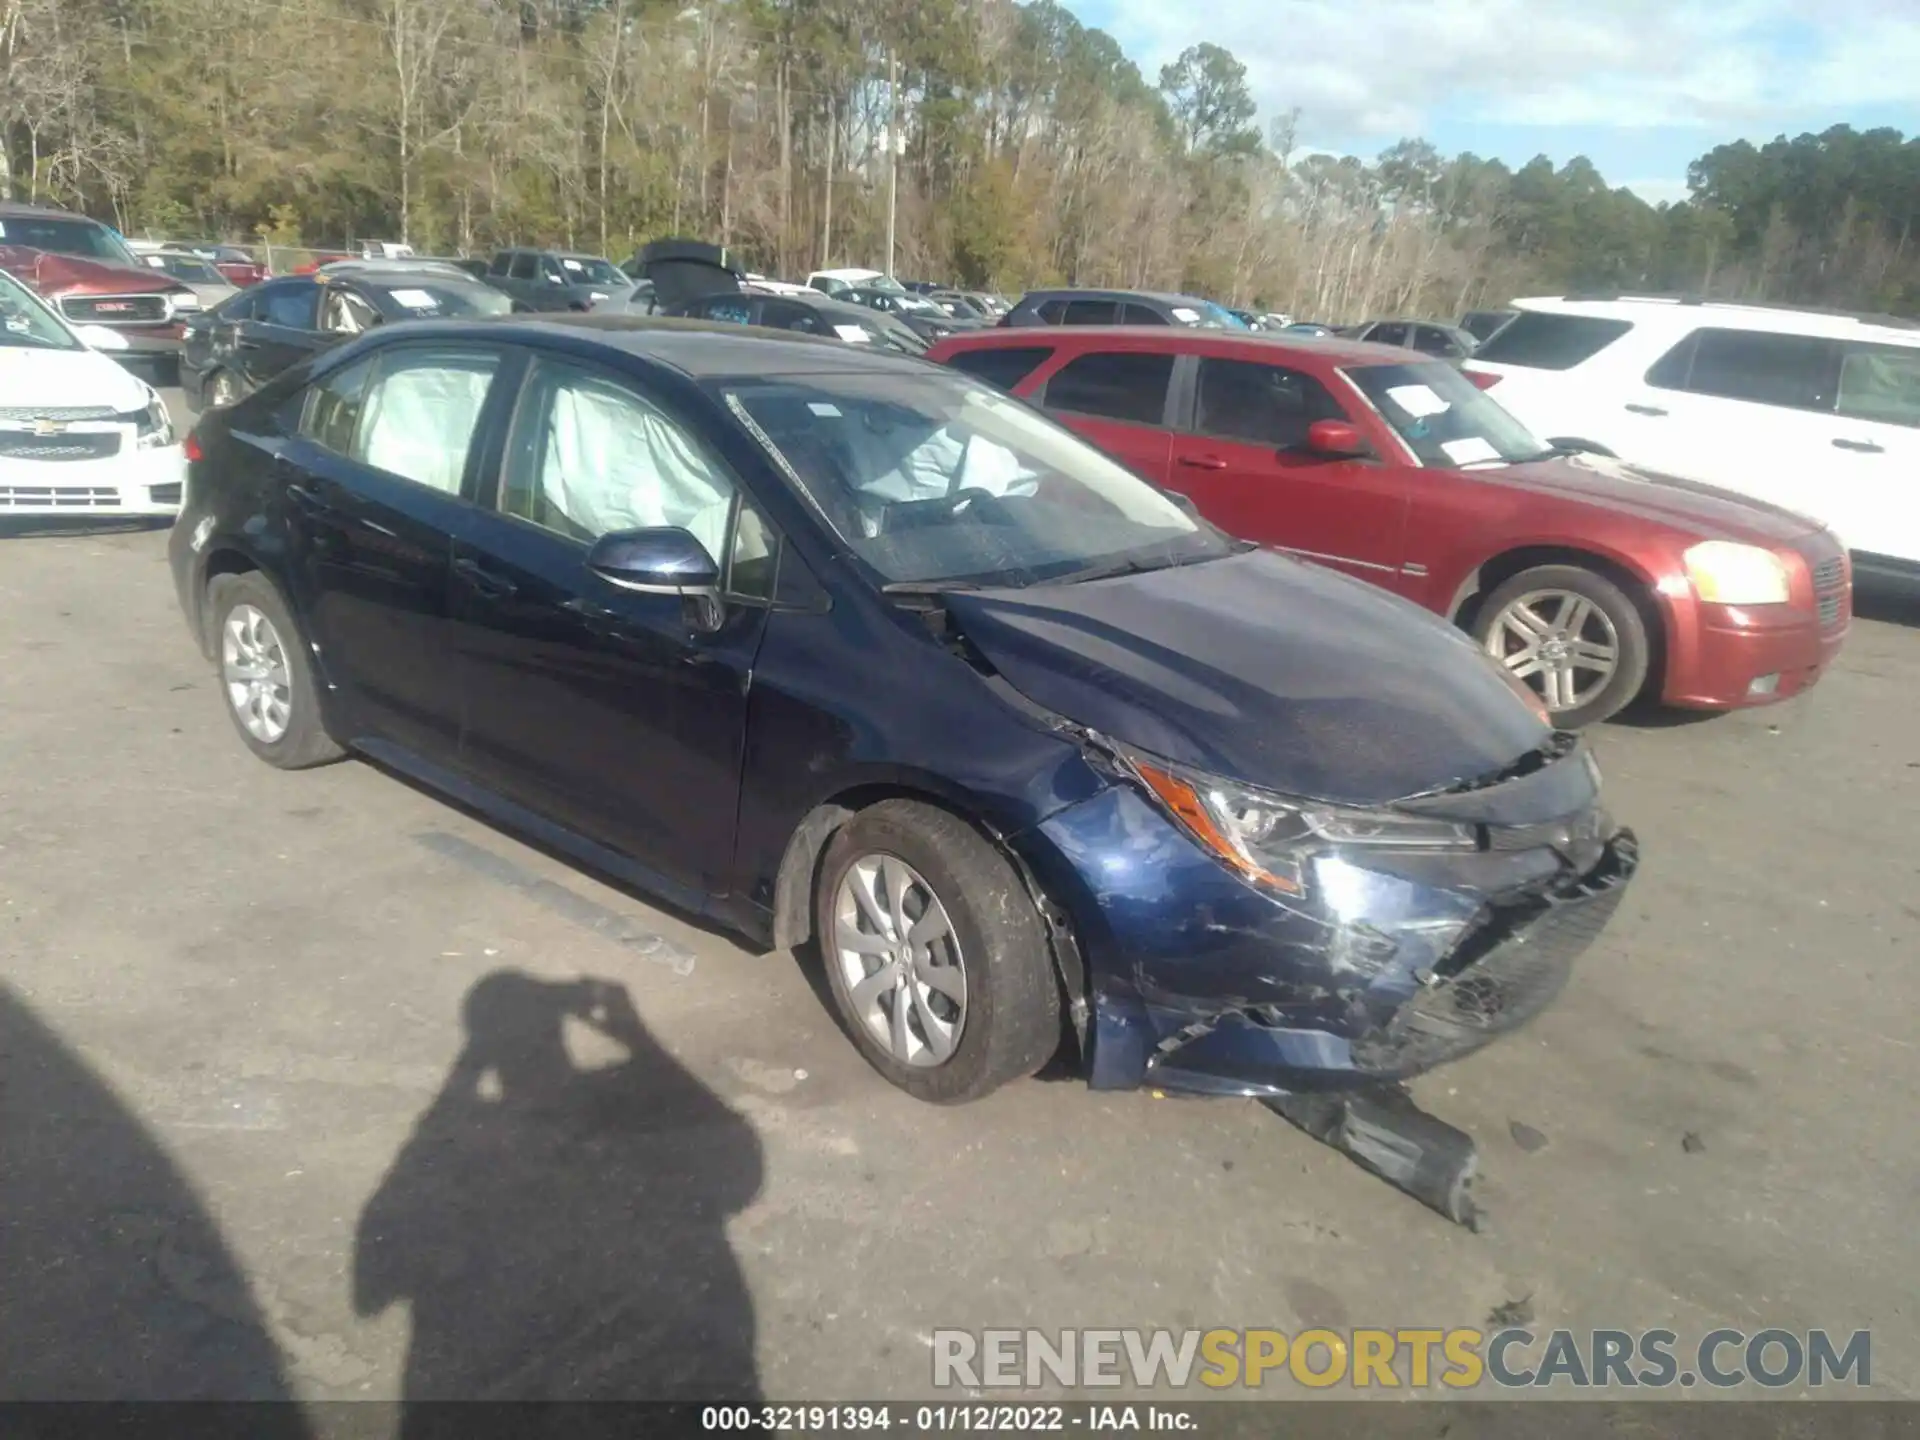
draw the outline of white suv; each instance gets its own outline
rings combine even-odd
[[[1487,341],[1465,365],[1515,417],[1548,442],[1608,453],[1628,462],[1768,500],[1824,521],[1854,553],[1856,576],[1920,583],[1920,322],[1839,313],[1626,296],[1523,299],[1513,303],[1519,313]]]

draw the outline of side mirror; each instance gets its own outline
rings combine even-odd
[[[718,564],[691,532],[681,527],[657,527],[605,534],[590,549],[586,562],[588,569],[612,585],[635,593],[676,596],[693,604],[703,630],[717,629],[724,613],[720,598],[720,570]]]
[[[1349,458],[1367,453],[1367,447],[1357,427],[1350,422],[1334,420],[1320,420],[1310,424],[1307,436],[1307,449],[1318,455],[1337,458]]]

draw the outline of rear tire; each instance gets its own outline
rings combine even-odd
[[[326,733],[305,638],[275,587],[259,572],[216,576],[208,588],[208,614],[222,697],[240,738],[257,757],[279,769],[303,769],[337,760],[346,752]]]
[[[815,931],[841,1022],[861,1054],[885,1077],[918,1100],[953,1105],[979,1099],[1010,1080],[1034,1074],[1055,1054],[1061,1038],[1060,998],[1043,923],[1018,875],[992,845],[960,818],[928,804],[890,799],[859,812],[836,832],[824,848],[815,896]]]
[[[1646,684],[1652,654],[1646,619],[1632,597],[1608,577],[1576,565],[1544,565],[1525,570],[1501,584],[1480,604],[1473,631],[1489,654],[1542,696],[1557,727],[1574,730],[1606,719],[1636,699]]]

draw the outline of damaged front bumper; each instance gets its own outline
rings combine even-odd
[[[1523,776],[1406,803],[1404,807],[1476,826],[1481,846],[1468,853],[1422,854],[1337,845],[1312,857],[1303,894],[1277,895],[1234,876],[1137,787],[1121,783],[1048,819],[1021,847],[1042,886],[1070,913],[1086,975],[1086,1031],[1090,1081],[1096,1088],[1158,1087],[1202,1093],[1265,1096],[1357,1088],[1404,1079],[1469,1053],[1544,1011],[1616,908],[1639,860],[1634,836],[1613,826],[1599,805],[1597,772],[1583,750],[1570,748]]]

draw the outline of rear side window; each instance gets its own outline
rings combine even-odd
[[[1281,367],[1243,361],[1206,358],[1200,361],[1195,426],[1197,432],[1213,437],[1287,449],[1305,446],[1309,426],[1315,421],[1348,418],[1326,388],[1313,377]]]
[[[519,252],[512,255],[509,272],[510,279],[529,280],[535,278],[537,271],[537,257],[529,252]]]
[[[1563,371],[1587,361],[1632,329],[1631,322],[1595,317],[1524,310],[1497,331],[1474,353],[1475,360],[1539,369]]]
[[[1033,312],[1044,322],[1050,324],[1061,324],[1068,303],[1063,299],[1053,298],[1040,303]]]
[[[699,317],[732,324],[749,325],[752,319],[751,302],[743,297],[716,297],[700,304],[691,312]]]
[[[1067,303],[1062,323],[1069,325],[1111,325],[1116,324],[1120,307],[1116,302],[1101,300],[1074,300]]]
[[[1840,362],[1836,343],[1822,338],[1742,330],[1703,328],[1691,334],[1647,371],[1646,381],[1653,387],[1789,408],[1832,410]]]
[[[1121,323],[1128,325],[1165,325],[1169,323],[1164,315],[1151,307],[1135,303],[1127,303],[1122,308]]]
[[[1364,339],[1371,343],[1394,346],[1406,346],[1408,342],[1408,327],[1402,322],[1388,322],[1373,326],[1365,332]]]
[[[1850,343],[1844,345],[1838,388],[1838,413],[1861,420],[1920,428],[1920,348]]]
[[[352,455],[366,387],[375,361],[371,358],[333,371],[308,388],[298,428],[301,434],[326,449],[342,456]]]
[[[947,361],[949,366],[1005,391],[1010,391],[1053,354],[1051,347],[996,347],[960,351]]]
[[[510,252],[499,252],[493,258],[488,268],[488,273],[497,276],[507,275],[512,257]]]
[[[1045,396],[1047,408],[1150,425],[1163,424],[1167,393],[1174,363],[1174,356],[1139,352],[1097,352],[1080,355],[1047,380]]]
[[[374,467],[444,493],[457,494],[461,489],[470,445],[499,357],[491,352],[410,348],[385,351],[379,369],[366,391],[351,457]]]

